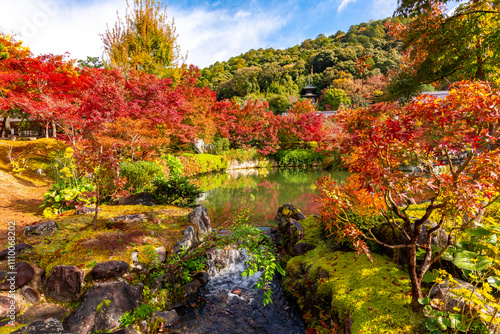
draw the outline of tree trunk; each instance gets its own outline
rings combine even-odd
[[[93,229],[96,230],[97,228],[96,224],[97,224],[98,213],[99,209],[99,205],[100,199],[99,201],[99,196],[98,194],[98,199],[96,201],[95,208],[95,212],[92,223],[93,225]]]
[[[51,121],[52,129],[52,137],[55,138],[57,137],[57,133],[56,124],[54,121]]]
[[[476,50],[476,55],[477,69],[475,75],[476,79],[483,81],[485,80],[486,76],[485,77],[484,66],[484,61],[482,55],[479,50]]]
[[[418,276],[417,271],[417,246],[415,242],[409,250],[409,272],[411,283],[411,289],[412,297],[411,306],[414,312],[418,311],[421,307],[419,303],[418,304],[418,299],[423,298],[421,287],[421,282]]]
[[[49,138],[48,131],[49,126],[49,122],[47,121],[45,125],[45,138]]]
[[[3,124],[3,130],[4,132],[2,136],[8,137],[11,133],[11,129],[10,116],[6,113],[4,117]]]

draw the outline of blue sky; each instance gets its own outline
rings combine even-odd
[[[340,30],[347,31],[351,25],[385,18],[392,15],[397,5],[397,0],[320,0],[316,1],[294,0],[232,0],[172,0],[168,2],[167,11],[169,18],[174,20],[178,35],[178,42],[184,54],[188,53],[188,62],[203,68],[217,61],[223,61],[252,49],[267,48],[272,47],[276,49],[291,47],[309,38],[313,39],[320,34],[330,35]],[[15,33],[36,54],[49,53],[60,54],[69,51],[72,58],[81,59],[91,56],[102,56],[103,50],[100,36],[106,29],[106,24],[112,26],[117,18],[117,12],[123,18],[126,8],[126,0],[102,0],[98,1],[78,0],[0,0],[0,28],[7,33]]]

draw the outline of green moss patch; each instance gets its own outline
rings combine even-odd
[[[325,233],[324,225],[322,223],[319,217],[310,215],[305,219],[299,221],[305,233],[304,239],[300,241],[316,246],[320,245],[324,243]]]
[[[298,298],[299,306],[304,307],[306,296],[298,294],[297,291],[302,291],[315,282],[316,298],[321,301],[326,301],[330,303],[330,309],[325,311],[335,316],[343,325],[348,317],[352,320],[352,333],[399,333],[413,333],[419,330],[425,319],[420,315],[412,312],[410,305],[411,298],[410,294],[411,288],[408,275],[385,257],[373,253],[373,263],[365,256],[356,256],[354,252],[331,251],[322,245],[304,255],[293,258],[287,263],[287,271],[290,275],[285,280],[284,285],[287,290]],[[329,277],[325,276],[326,271]]]
[[[19,325],[12,326],[8,325],[1,327],[0,328],[0,334],[6,334],[11,333],[15,331],[24,327],[26,327],[26,325],[22,324],[17,324]]]
[[[55,265],[74,265],[84,269],[89,269],[99,262],[111,260],[119,260],[130,262],[132,252],[138,251],[140,255],[139,260],[146,264],[154,260],[154,248],[164,246],[167,251],[171,251],[176,242],[182,238],[182,232],[188,224],[186,217],[190,210],[169,206],[103,206],[98,219],[97,230],[92,229],[93,214],[74,216],[71,211],[52,219],[59,225],[59,230],[52,235],[45,237],[22,237],[20,233],[18,242],[23,242],[33,245],[34,249],[19,256],[19,260],[24,260],[46,269],[49,274]],[[110,223],[108,219],[121,215],[134,214],[143,213],[147,217],[143,222],[124,224]]]

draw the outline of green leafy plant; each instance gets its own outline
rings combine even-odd
[[[157,178],[153,180],[153,185],[154,187],[153,194],[158,204],[171,204],[186,207],[192,205],[202,192],[197,186],[190,182],[188,178],[184,177],[180,177],[167,180],[163,178]]]
[[[203,255],[198,257],[189,259],[183,262],[182,266],[183,270],[183,281],[184,283],[188,283],[192,281],[193,280],[191,276],[194,273],[205,269],[206,265],[206,256]]]
[[[66,211],[75,209],[78,206],[92,204],[92,199],[85,194],[94,190],[94,186],[89,184],[77,185],[68,187],[68,184],[62,183],[55,183],[48,192],[44,194],[44,202],[40,207],[45,208],[43,214],[46,217],[51,217]]]
[[[500,312],[500,304],[492,289],[499,289],[500,263],[499,256],[500,252],[497,246],[497,235],[500,231],[497,223],[491,225],[477,224],[478,227],[465,230],[459,241],[446,250],[442,258],[453,263],[456,267],[462,271],[462,277],[470,282],[472,286],[472,290],[460,288],[454,278],[444,270],[440,270],[440,275],[434,279],[436,284],[441,283],[446,279],[452,293],[467,307],[454,308],[453,312],[444,312],[442,303],[427,297],[419,299],[419,303],[424,305],[424,314],[427,318],[426,327],[432,334],[447,333],[488,333],[491,328],[500,324],[500,320],[498,316]],[[488,307],[493,308],[494,313],[481,311]],[[440,251],[438,247],[435,251]]]
[[[230,148],[230,143],[229,139],[219,136],[221,135],[216,135],[213,140],[211,144],[209,146],[209,152],[210,154],[219,155],[225,154]]]
[[[153,311],[153,307],[147,304],[144,304],[132,311],[129,311],[123,314],[119,321],[121,326],[123,327],[127,327],[132,324],[136,323],[138,321],[146,319],[149,319],[154,310]]]
[[[169,154],[165,155],[163,155],[162,158],[165,164],[168,166],[169,170],[169,178],[175,178],[180,177],[182,176],[184,172],[184,168],[179,158]]]
[[[44,203],[39,207],[44,208],[43,216],[50,217],[75,208],[79,206],[91,204],[93,199],[88,197],[87,193],[94,191],[95,187],[85,178],[78,175],[73,157],[73,149],[68,148],[62,153],[56,153],[54,160],[49,169],[49,174],[55,181],[50,190],[44,194]]]

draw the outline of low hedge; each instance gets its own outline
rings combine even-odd
[[[279,150],[276,154],[276,159],[279,166],[284,167],[290,167],[294,166],[299,167],[303,167],[310,166],[315,164],[319,164],[326,156],[311,149],[299,149],[297,150]]]
[[[198,154],[184,153],[176,157],[182,162],[183,168],[183,176],[192,176],[198,174],[220,171],[224,170],[228,168],[228,160],[223,156],[214,155],[208,154]]]

